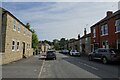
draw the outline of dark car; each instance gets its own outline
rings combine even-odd
[[[69,54],[69,50],[65,49],[63,51],[62,49],[60,53],[65,54]]]
[[[56,55],[54,50],[49,50],[51,51],[47,51],[46,55],[46,59],[56,59]]]
[[[88,54],[89,60],[94,60],[96,59],[101,60],[105,65],[107,62],[114,61],[120,61],[120,50],[116,49],[108,49],[102,48],[98,48],[98,49],[93,52],[92,52]]]

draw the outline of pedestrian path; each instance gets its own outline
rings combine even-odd
[[[29,58],[20,60],[9,64],[5,65],[2,66],[2,77],[5,78],[37,78],[41,67],[42,66],[42,62],[44,61],[40,60],[39,61],[39,56],[41,55],[37,55],[33,56]]]

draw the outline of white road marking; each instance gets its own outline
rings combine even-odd
[[[94,67],[84,63],[80,62],[79,63],[84,65],[88,67],[93,69],[98,70],[98,68]]]
[[[41,75],[41,73],[42,73],[45,61],[44,59],[41,67],[40,72],[38,76],[39,79]]]

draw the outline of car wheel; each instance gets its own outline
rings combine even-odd
[[[56,60],[56,57],[53,59]]]
[[[103,64],[106,64],[108,62],[106,57],[103,57],[102,60]]]
[[[92,56],[89,56],[89,61],[92,61],[93,60]]]

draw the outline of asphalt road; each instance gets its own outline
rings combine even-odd
[[[86,70],[83,69],[78,66],[77,66],[72,63],[67,61],[66,59],[70,60],[73,59],[73,60],[75,59],[68,56],[58,53],[56,53],[57,55],[57,60],[46,60],[42,63],[44,63],[42,67],[41,72],[39,76],[39,78],[99,78],[99,77],[91,73]]]
[[[96,75],[97,76],[101,78],[118,78],[120,75],[120,63],[116,62],[118,63],[112,63],[104,64],[100,61],[89,61],[87,57],[86,56],[83,56],[79,57],[74,57],[64,58],[64,60],[68,61],[68,62],[77,66],[91,73]]]

